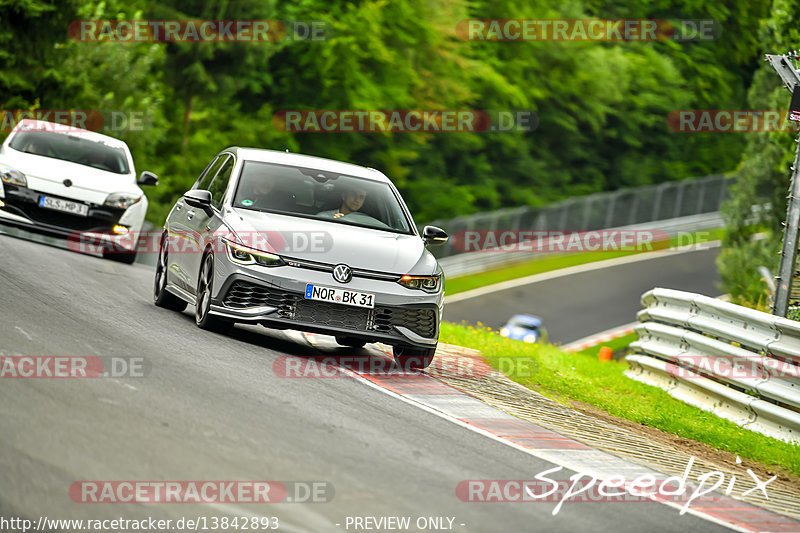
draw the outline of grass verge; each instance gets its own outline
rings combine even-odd
[[[577,265],[643,253],[651,250],[639,251],[595,252],[588,252],[552,255],[518,264],[484,272],[446,279],[446,291],[448,295],[454,294],[476,288],[523,277]],[[671,238],[668,246],[665,242],[653,243],[653,250],[661,249],[668,253],[665,248],[685,245],[689,243],[695,244],[719,240],[725,235],[725,229],[713,229],[715,230],[702,231]]]
[[[598,357],[601,347],[606,346],[612,349],[612,352],[616,355],[618,353],[624,352],[630,343],[638,339],[637,333],[631,333],[626,335],[615,338],[605,342],[599,343],[578,352],[579,353],[596,359]]]
[[[503,370],[511,379],[564,405],[570,405],[572,400],[588,403],[614,416],[652,427],[760,462],[768,466],[777,466],[800,476],[800,447],[741,428],[733,423],[674,399],[664,391],[627,378],[623,373],[629,367],[625,361],[600,362],[596,356],[597,346],[582,353],[566,353],[551,345],[533,345],[505,338],[487,328],[442,323],[440,341],[479,350],[493,367]],[[521,358],[526,364],[508,364],[514,358]]]

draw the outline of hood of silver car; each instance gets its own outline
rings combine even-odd
[[[415,235],[405,235],[341,223],[235,208],[226,211],[225,222],[236,233],[240,243],[254,248],[276,253],[283,256],[330,264],[344,263],[355,268],[400,274],[433,274],[436,268],[433,256],[426,250],[421,238]]]

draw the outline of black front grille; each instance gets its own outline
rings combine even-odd
[[[40,224],[49,225],[76,231],[94,231],[99,232],[110,231],[113,227],[116,221],[110,221],[106,219],[99,219],[89,216],[86,217],[39,207],[28,204],[15,205],[21,213],[35,222]]]
[[[259,285],[244,281],[235,281],[228,290],[223,300],[224,305],[232,308],[243,309],[267,306],[279,308],[278,314],[291,319],[294,311],[294,303],[300,297],[293,293],[282,290]]]
[[[223,304],[228,307],[238,309],[246,309],[266,306],[279,308],[278,315],[285,318],[316,325],[367,332],[372,331],[397,335],[394,326],[402,326],[425,338],[432,338],[436,335],[438,315],[438,306],[431,305],[395,307],[381,306],[372,309],[304,299],[302,294],[256,284],[245,281],[237,280],[228,289],[223,299]]]
[[[312,323],[317,325],[335,327],[354,330],[365,331],[368,324],[370,309],[309,300],[299,300],[296,305],[295,310],[295,319],[299,321]]]
[[[88,216],[82,216],[41,207],[37,204],[42,193],[33,190],[11,185],[6,185],[5,209],[9,212],[26,217],[39,224],[61,228],[68,230],[81,231],[108,232],[112,230],[113,226],[117,224],[125,210],[102,206],[90,205]]]
[[[392,326],[400,326],[405,327],[420,336],[427,338],[431,338],[435,337],[438,312],[437,306],[427,306],[423,307],[379,307],[375,309],[374,322],[374,326],[377,331],[385,332],[389,332],[393,331]]]

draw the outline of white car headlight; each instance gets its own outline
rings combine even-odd
[[[141,195],[138,196],[126,193],[112,193],[105,199],[104,205],[115,208],[126,209],[140,201],[142,197]]]
[[[27,187],[27,179],[23,173],[6,165],[0,164],[0,178],[3,182],[20,186]]]
[[[227,255],[232,262],[244,265],[254,265],[256,264],[269,267],[280,266],[285,264],[279,255],[253,249],[234,242],[228,239],[222,238],[226,248]]]
[[[439,291],[442,275],[428,276],[418,276],[404,275],[398,282],[402,285],[408,288],[422,290],[429,293],[435,293]]]
[[[529,343],[535,343],[537,340],[537,336],[534,334],[528,334],[523,337],[523,341]]]

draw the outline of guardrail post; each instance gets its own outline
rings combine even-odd
[[[797,256],[798,231],[800,231],[800,191],[800,181],[797,177],[800,166],[800,137],[798,137],[795,160],[792,166],[792,174],[787,205],[787,214],[784,231],[780,265],[777,278],[777,287],[773,312],[777,316],[786,317],[790,298],[792,280]]]
[[[707,188],[709,183],[705,182],[700,184],[699,191],[697,197],[697,202],[694,214],[699,214],[703,212],[703,204],[705,197],[706,188]]]
[[[795,158],[792,171],[787,207],[787,215],[784,230],[780,264],[777,279],[777,287],[773,309],[773,314],[782,317],[786,317],[788,311],[791,288],[797,253],[798,232],[800,228],[800,205],[797,200],[800,196],[800,185],[797,178],[798,170],[800,166],[800,138],[798,138]],[[787,89],[794,91],[796,87],[800,86],[800,75],[792,63],[790,56],[766,55],[766,59],[782,79]]]
[[[656,190],[656,197],[654,203],[653,213],[651,221],[659,220],[659,214],[660,216],[662,198],[664,189],[667,184],[665,183],[658,186]]]

